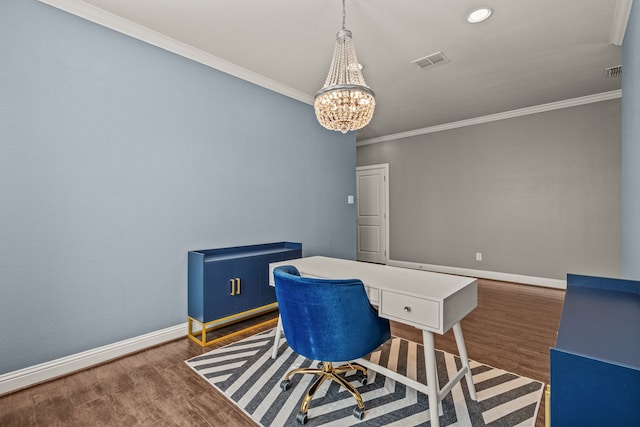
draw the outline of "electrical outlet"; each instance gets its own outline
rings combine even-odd
[[[476,252],[476,261],[482,261],[482,253],[478,252],[477,254]]]

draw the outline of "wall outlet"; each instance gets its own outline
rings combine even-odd
[[[352,195],[348,195],[348,199],[347,203],[350,204],[354,204],[354,196]]]
[[[478,252],[477,254],[476,252],[476,261],[482,261],[482,253]]]

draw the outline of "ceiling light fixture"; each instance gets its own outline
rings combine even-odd
[[[467,21],[472,24],[484,22],[492,15],[493,11],[488,8],[481,8],[471,11],[467,16]]]
[[[345,0],[342,0],[343,13],[342,28],[337,34],[333,57],[328,75],[324,85],[315,95],[314,107],[317,119],[322,126],[328,129],[345,133],[349,131],[361,129],[371,121],[375,107],[375,93],[366,85],[361,71],[362,67],[357,60],[351,32],[345,28],[346,17],[345,6]]]

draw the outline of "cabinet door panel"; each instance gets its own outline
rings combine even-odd
[[[234,296],[231,296],[231,279],[235,278],[235,260],[226,261],[206,262],[204,270],[204,323],[230,315],[234,313]]]
[[[264,257],[265,267],[264,272],[264,276],[262,277],[261,296],[262,304],[264,305],[272,303],[276,301],[275,287],[269,285],[269,263],[279,262],[287,259],[286,253],[277,253],[275,254],[270,254]]]
[[[260,258],[254,257],[235,260],[235,277],[240,279],[240,294],[233,297],[233,301],[235,312],[239,312],[248,310],[261,306],[260,292],[261,272],[263,264]]]
[[[266,265],[264,271],[265,275],[262,282],[264,285],[261,287],[262,303],[264,305],[276,302],[275,286],[269,286],[269,264],[272,263],[283,261],[291,259],[301,258],[301,248],[296,250],[293,250],[266,255],[264,258]]]

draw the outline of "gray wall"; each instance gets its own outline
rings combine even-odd
[[[640,25],[640,6],[637,1],[633,4],[623,44],[622,55],[623,72],[622,127],[622,276],[629,279],[640,280],[640,166],[640,112]]]
[[[305,255],[321,254],[349,258],[355,257],[355,209],[347,203],[347,195],[355,193],[355,136],[323,130],[317,123],[311,107],[65,13],[35,1],[2,0],[0,8],[0,374],[186,322],[187,250],[288,240],[302,242]]]
[[[390,259],[563,280],[568,272],[614,276],[620,275],[620,100],[613,100],[408,138],[357,147],[357,166],[390,163]],[[476,252],[483,253],[483,261],[475,261]]]

